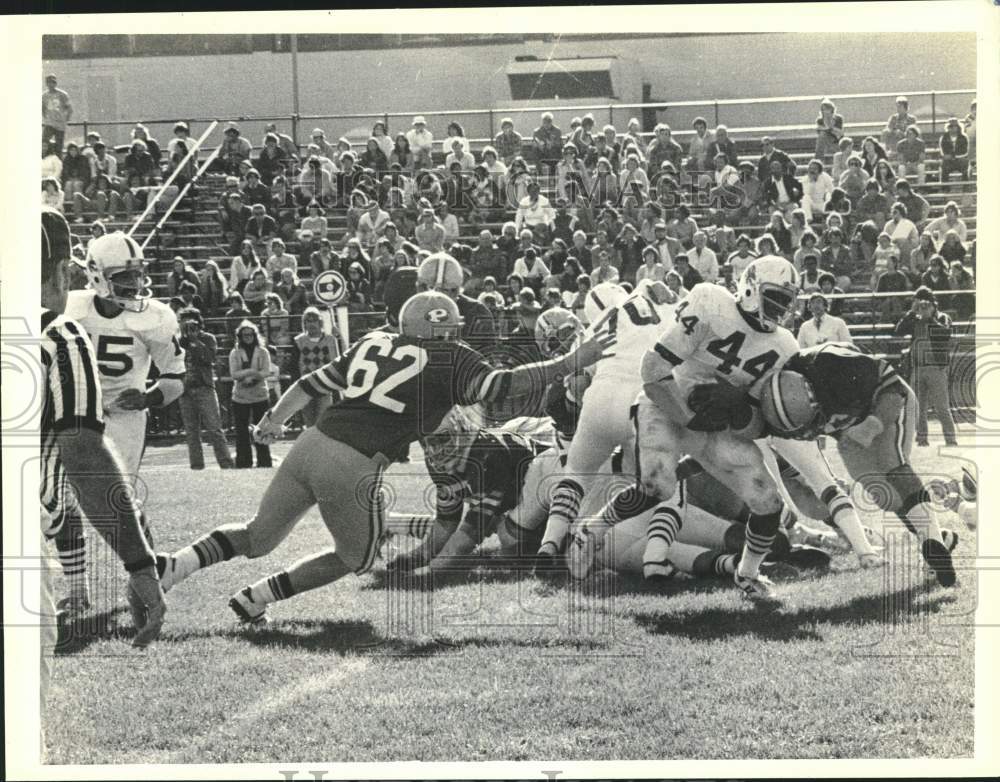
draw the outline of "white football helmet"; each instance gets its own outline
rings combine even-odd
[[[85,260],[81,264],[85,270],[89,285],[100,299],[108,299],[128,310],[138,312],[145,310],[152,295],[151,282],[146,273],[142,251],[137,242],[120,231],[94,238],[89,244]]]
[[[587,293],[584,304],[584,313],[588,323],[592,324],[597,322],[605,311],[618,307],[628,298],[628,294],[618,283],[604,282],[594,287]]]
[[[400,332],[405,336],[417,339],[429,339],[452,340],[458,338],[462,322],[456,303],[447,295],[433,290],[414,294],[403,305],[399,314]]]
[[[541,313],[536,322],[535,329],[535,338],[541,352],[546,358],[551,358],[564,355],[569,352],[576,338],[584,330],[581,322],[573,313],[563,307],[555,307]]]
[[[460,294],[464,281],[464,274],[460,263],[452,256],[443,252],[430,255],[418,267],[417,285],[419,290],[432,290],[444,293],[454,299]]]
[[[816,398],[814,390],[808,379],[800,373],[790,370],[774,371],[761,388],[760,410],[771,434],[781,437],[791,437],[813,433],[822,420],[822,410]]]
[[[743,312],[754,317],[765,331],[773,331],[777,326],[782,324],[793,310],[800,287],[799,275],[792,263],[778,256],[765,256],[752,261],[741,274],[737,287],[737,299],[740,307]]]
[[[645,278],[637,283],[635,291],[652,302],[657,305],[670,304],[676,303],[678,299],[677,294],[668,287],[664,282],[647,278]]]

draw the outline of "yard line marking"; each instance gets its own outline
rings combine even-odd
[[[155,755],[143,762],[152,763],[202,762],[202,751],[209,747],[219,746],[222,739],[235,737],[256,735],[256,729],[270,718],[291,706],[301,698],[314,693],[326,691],[348,677],[364,672],[369,665],[368,659],[358,658],[343,658],[332,670],[319,674],[314,674],[293,682],[206,733],[180,749]]]

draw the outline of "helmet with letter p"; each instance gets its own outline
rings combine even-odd
[[[79,264],[84,268],[89,284],[99,298],[110,300],[127,310],[138,312],[145,310],[152,295],[150,279],[147,275],[142,250],[135,240],[120,231],[94,238],[89,244],[85,260]]]
[[[400,332],[405,336],[416,339],[454,340],[458,338],[462,322],[457,305],[448,295],[434,291],[428,291],[414,294],[403,305],[399,314]]]
[[[823,414],[810,381],[802,374],[793,370],[783,369],[771,373],[761,388],[760,409],[769,432],[775,436],[791,438],[818,435],[818,427],[823,423]]]
[[[577,336],[583,332],[583,326],[577,317],[567,309],[560,307],[555,307],[541,313],[536,321],[535,330],[535,338],[541,352],[546,359],[564,355],[569,352]]]
[[[784,322],[793,310],[800,287],[800,277],[792,263],[778,256],[764,256],[752,261],[741,274],[737,287],[737,300],[742,311],[755,319],[763,330],[772,331]]]

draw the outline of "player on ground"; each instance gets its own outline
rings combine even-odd
[[[950,553],[929,505],[931,497],[926,486],[913,470],[909,457],[913,445],[916,410],[916,395],[886,360],[863,354],[847,343],[829,343],[798,351],[767,378],[761,393],[761,410],[769,432],[779,438],[808,439],[824,433],[832,436],[849,474],[866,488],[884,510],[895,513],[920,542],[922,556],[943,586],[952,587],[957,580]]]
[[[88,282],[87,290],[69,292],[65,313],[85,329],[95,348],[104,408],[105,431],[120,456],[125,473],[135,485],[145,444],[147,408],[167,405],[182,395],[185,368],[184,353],[177,339],[178,324],[173,311],[166,305],[152,298],[141,249],[132,238],[119,231],[92,240],[88,247],[86,260],[78,263],[84,267]],[[56,541],[61,564],[69,585],[69,595],[60,602],[60,608],[76,614],[90,606],[82,523],[76,510],[71,507]],[[159,380],[147,391],[146,382],[153,363],[159,369]],[[150,530],[143,513],[141,519],[144,533],[152,545]]]
[[[601,530],[596,524],[620,521],[672,497],[676,490],[676,467],[682,455],[689,454],[749,506],[745,549],[733,581],[749,599],[769,599],[773,593],[769,580],[759,575],[759,568],[779,528],[783,504],[773,477],[767,472],[761,451],[753,441],[761,428],[746,394],[773,367],[797,350],[797,341],[782,324],[793,307],[799,288],[799,274],[787,260],[771,255],[752,261],[741,275],[735,296],[719,285],[698,283],[676,309],[676,320],[642,359],[643,391],[632,411],[636,435],[636,485],[615,497],[599,521],[581,526],[574,538],[570,559],[571,572],[588,572]],[[664,557],[680,525],[667,513],[660,543]]]
[[[589,484],[616,447],[621,446],[629,437],[629,409],[643,386],[639,370],[644,353],[655,344],[667,322],[673,319],[677,298],[664,283],[643,280],[635,292],[620,302],[616,300],[607,303],[607,325],[616,339],[614,354],[598,365],[586,393],[562,478],[556,486],[539,556],[553,558],[560,553],[569,530],[579,513],[580,504]],[[602,284],[588,294],[588,302],[599,301],[605,295]],[[626,454],[627,469],[631,470],[631,454]],[[609,295],[617,285],[608,289]]]
[[[323,414],[317,424],[299,436],[265,493],[256,515],[248,523],[224,525],[162,561],[164,587],[171,587],[198,570],[236,556],[259,557],[273,550],[312,506],[317,505],[337,548],[313,555],[234,594],[229,605],[245,623],[265,621],[267,604],[335,581],[351,572],[363,573],[373,565],[382,536],[381,476],[394,456],[425,433],[434,432],[452,407],[525,394],[554,377],[598,361],[605,346],[599,337],[591,338],[565,358],[497,371],[467,345],[456,340],[461,324],[456,303],[442,293],[424,292],[410,298],[399,313],[400,334],[373,332],[359,340],[344,356],[297,381],[259,422],[255,436],[269,442],[281,435],[283,422],[316,395],[341,390],[343,397]]]
[[[122,561],[130,575],[128,597],[136,629],[135,646],[146,646],[158,636],[167,610],[154,566],[153,554],[139,527],[139,511],[118,458],[105,438],[101,390],[97,380],[97,365],[92,345],[82,327],[64,314],[72,237],[64,216],[44,206],[41,217],[41,360],[46,379],[41,420],[41,477],[40,488],[42,532],[51,539],[63,518],[60,503],[71,497],[88,517],[103,520],[97,531]],[[42,639],[42,704],[44,708],[55,625],[51,621],[42,627],[50,633]],[[43,571],[43,595],[49,597],[45,609],[52,613],[50,574]]]

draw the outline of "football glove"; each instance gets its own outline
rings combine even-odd
[[[728,428],[741,429],[747,426],[752,417],[753,411],[745,391],[723,381],[695,386],[687,398],[688,406],[696,414],[688,424],[688,428],[697,431],[721,431]]]
[[[127,597],[133,622],[137,632],[132,645],[139,648],[144,648],[154,641],[159,635],[163,625],[167,608],[164,595],[154,566],[147,567],[130,574]]]

